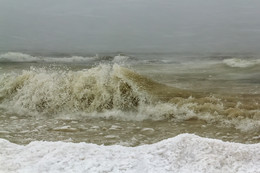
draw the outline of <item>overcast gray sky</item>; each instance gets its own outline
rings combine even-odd
[[[37,52],[37,51],[74,52],[83,52],[87,53],[98,52],[114,52],[118,51],[127,52],[245,52],[260,53],[260,0],[91,0],[0,0],[0,51],[6,51],[10,50],[15,51],[25,50]]]

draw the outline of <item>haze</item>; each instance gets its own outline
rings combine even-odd
[[[0,0],[0,51],[64,52],[64,53],[75,52],[85,53],[96,52],[177,52],[226,53],[233,52],[243,53],[247,52],[252,53],[259,53],[260,43],[260,1],[256,0],[216,0],[212,1],[200,0],[110,0],[41,0]]]

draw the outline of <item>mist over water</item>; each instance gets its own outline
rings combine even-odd
[[[44,1],[26,0],[22,1],[8,0],[0,0],[0,51],[4,52],[9,51],[35,52],[46,53],[52,52],[61,53],[78,53],[123,52],[167,52],[220,53],[248,53],[259,54],[260,36],[260,2],[256,0],[206,1],[202,0],[192,1],[188,0],[178,1],[167,0],[163,1],[152,1],[144,0],[140,1],[132,0],[123,1],[115,0],[107,1],[103,0],[99,1],[81,0],[77,1],[61,0],[57,0],[53,1],[49,0]]]

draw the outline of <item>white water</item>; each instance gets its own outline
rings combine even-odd
[[[259,133],[260,126],[259,113],[258,67],[249,63],[257,60],[247,59],[239,60],[240,65],[229,65],[225,62],[238,60],[214,60],[206,59],[200,63],[193,64],[183,61],[177,62],[173,59],[170,64],[165,64],[162,59],[159,61],[131,58],[127,56],[82,58],[68,57],[41,57],[18,53],[7,53],[1,55],[0,96],[0,139],[0,168],[0,172],[70,172],[189,172],[259,172]],[[217,96],[209,92],[215,90],[216,84],[223,87]],[[210,137],[216,139],[209,139],[187,134],[173,137],[183,133],[195,133],[204,137]],[[222,91],[236,88],[231,86],[239,86],[237,90],[226,94]],[[233,141],[245,143],[258,143],[258,144],[245,144],[222,142]],[[180,89],[187,81],[189,90]],[[208,88],[208,93],[196,92]],[[247,85],[239,89],[241,83]],[[40,140],[53,141],[60,142],[44,142]],[[170,86],[164,85],[165,80]],[[15,144],[29,144],[24,146]],[[229,82],[221,84],[225,80]],[[100,146],[100,144],[112,146]],[[142,73],[137,73],[134,69]]]
[[[20,1],[10,0],[0,0],[0,52],[4,52],[0,56],[0,172],[146,172],[260,172],[260,149],[259,144],[260,116],[259,43],[260,37],[259,0],[237,0],[193,1],[187,0],[177,1],[167,0],[161,1],[141,0],[101,0],[97,1],[87,0],[47,0],[43,1],[27,0]],[[142,74],[162,84],[156,84],[132,72],[128,76],[121,74],[123,67],[104,65],[92,68],[100,63],[123,63],[130,64],[131,58],[124,56],[103,58],[83,56],[89,53],[122,52],[177,52],[181,54],[189,52],[201,55],[209,53],[230,53],[230,57],[210,58],[195,58],[183,59],[177,55],[177,59],[154,56],[143,61],[135,61],[135,67]],[[193,93],[198,91],[207,93],[205,97],[185,97],[188,92],[167,87],[163,84],[189,90]],[[53,57],[37,56],[35,54],[50,55],[73,54],[82,56]],[[189,132],[216,139],[203,138],[187,134],[175,137],[177,134]],[[247,143],[258,143],[249,145],[219,141],[214,139]],[[22,53],[7,51],[34,52],[34,56]],[[55,65],[60,64],[68,66],[60,69]],[[47,63],[54,63],[50,70]],[[220,97],[211,96],[219,92]],[[110,145],[106,146],[91,144],[92,143]],[[59,142],[44,142],[40,140],[53,141]],[[83,141],[87,143],[69,143]],[[117,144],[136,147],[124,147]],[[16,144],[29,144],[24,146]]]
[[[9,53],[0,54],[0,62],[18,62],[22,63],[35,62],[43,62],[54,63],[58,62],[67,63],[86,63],[99,58],[97,57],[84,57],[80,56],[62,57],[57,58],[53,57],[48,57],[32,56],[27,54],[16,52],[7,52]]]
[[[235,67],[242,68],[252,67],[260,64],[260,59],[250,60],[241,59],[237,58],[233,58],[231,59],[227,59],[223,60],[223,63],[231,67]]]
[[[93,144],[81,143],[50,142],[36,141],[24,146],[14,144],[0,138],[0,171],[5,173],[14,172],[25,172],[29,173],[40,172],[130,172],[140,173],[147,172],[151,173],[182,172],[188,173],[193,172],[198,172],[203,173],[230,172],[243,173],[247,172],[254,173],[260,172],[260,144],[249,144],[251,145],[223,142],[218,140],[203,138],[189,134],[183,134],[176,137],[164,140],[154,144],[135,147],[125,147],[117,145],[109,146],[101,146]]]
[[[20,73],[7,73],[0,76],[0,107],[5,114],[16,114],[20,116],[45,116],[60,117],[64,118],[68,117],[77,119],[81,117],[114,119],[127,121],[132,120],[136,121],[151,120],[164,120],[183,121],[195,118],[211,123],[217,123],[225,127],[233,126],[244,131],[258,131],[260,127],[259,114],[259,104],[252,99],[252,103],[245,102],[244,104],[237,105],[241,100],[234,98],[233,107],[226,107],[221,99],[209,95],[203,96],[200,99],[192,97],[192,94],[187,91],[168,87],[154,82],[132,71],[117,64],[111,65],[107,65],[103,64],[93,68],[76,71],[64,70],[57,68],[37,68],[31,67],[30,70],[24,70]],[[169,97],[171,101],[167,102],[158,100],[157,97]],[[250,103],[250,108],[246,105]]]

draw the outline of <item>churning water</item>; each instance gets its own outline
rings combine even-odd
[[[1,65],[0,74],[0,137],[18,143],[25,144],[36,140],[86,142],[109,145],[114,144],[120,144],[128,146],[133,146],[152,143],[175,136],[182,133],[194,133],[201,136],[236,142],[249,143],[256,143],[260,141],[259,133],[260,129],[260,103],[259,59],[253,58],[242,58],[220,56],[194,57],[183,57],[179,58],[173,55],[139,56],[107,56],[81,57],[77,56],[65,57],[45,57],[35,56],[19,53],[7,53],[0,56]]]

